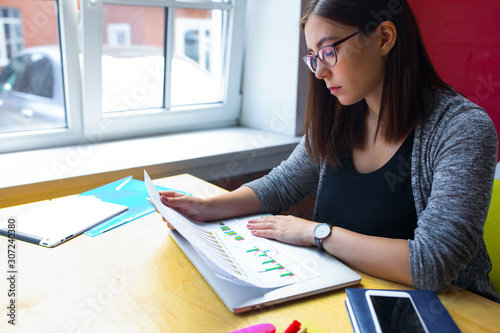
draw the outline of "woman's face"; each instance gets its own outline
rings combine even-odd
[[[338,98],[339,102],[344,105],[352,105],[365,98],[370,108],[379,106],[380,102],[386,65],[386,58],[381,51],[377,30],[368,36],[363,33],[358,34],[337,46],[337,63],[332,67],[326,67],[319,59],[315,75],[319,79],[324,80],[327,89]],[[321,47],[331,44],[358,31],[356,27],[344,25],[317,15],[310,15],[304,29],[306,41],[310,54],[315,56]]]

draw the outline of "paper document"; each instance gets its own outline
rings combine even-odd
[[[253,286],[264,288],[275,288],[302,281],[319,276],[288,257],[282,250],[287,248],[283,244],[275,241],[253,236],[246,226],[247,222],[251,217],[239,219],[233,219],[206,223],[193,220],[166,206],[161,202],[160,195],[145,170],[145,183],[149,194],[153,203],[157,209],[182,236],[187,239],[199,254],[218,276],[242,285]]]

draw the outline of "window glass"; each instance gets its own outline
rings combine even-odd
[[[102,92],[103,112],[129,111],[215,103],[222,102],[224,52],[223,47],[225,31],[225,10],[215,10],[175,8],[166,9],[157,7],[103,4],[103,23]],[[171,77],[167,79],[165,68],[165,55],[166,49],[165,26],[168,10],[175,11],[172,37],[173,51],[170,64]]]
[[[63,88],[63,81],[56,1],[12,0],[0,0],[0,133],[5,133],[44,129],[63,128],[67,127]]]
[[[163,8],[144,6],[116,5],[104,4],[103,9],[103,54],[102,58],[103,112],[138,110],[154,108],[162,108],[164,104],[164,83],[165,79],[164,60],[164,48],[165,12]]]
[[[220,10],[184,9],[178,8],[175,13],[174,52],[172,63],[171,106],[178,106],[214,103],[222,101],[222,89],[224,56],[223,47],[225,31],[225,12]]]

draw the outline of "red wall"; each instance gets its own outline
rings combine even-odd
[[[409,0],[420,27],[427,50],[437,70],[443,79],[450,85],[486,110],[494,122],[498,133],[500,133],[500,0]]]
[[[110,23],[129,23],[131,26],[131,43],[140,45],[163,46],[164,44],[164,34],[165,12],[163,9],[156,7],[106,4],[104,4],[103,27],[103,43],[108,43],[106,26]]]

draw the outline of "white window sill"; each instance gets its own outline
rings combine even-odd
[[[4,154],[0,155],[1,172],[0,177],[0,187],[1,207],[64,195],[81,191],[131,175],[138,179],[143,179],[143,169],[146,169],[153,179],[183,173],[188,173],[209,181],[229,178],[270,169],[288,157],[299,141],[301,137],[293,137],[250,128],[234,127],[228,128],[184,133],[103,143]]]

